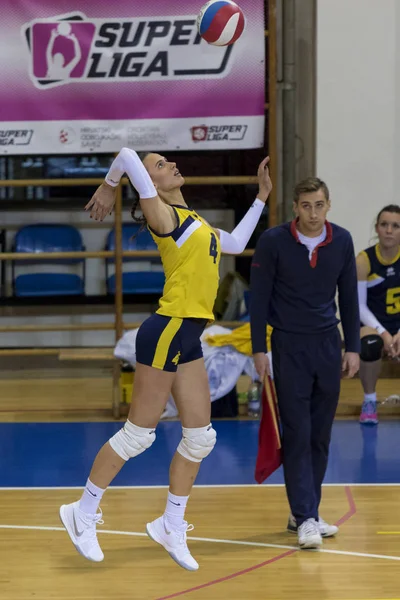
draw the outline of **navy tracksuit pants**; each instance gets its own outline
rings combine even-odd
[[[339,398],[341,378],[341,340],[339,330],[335,328],[321,334],[295,334],[274,329],[272,335],[272,352],[274,379],[276,389],[282,429],[283,464],[286,489],[291,510],[299,526],[308,518],[318,519],[318,509],[321,498],[321,487],[326,471],[332,426]]]

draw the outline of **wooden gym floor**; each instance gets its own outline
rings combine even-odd
[[[340,532],[336,539],[325,540],[322,552],[296,550],[296,537],[285,531],[288,511],[281,470],[274,474],[264,486],[253,485],[258,422],[248,420],[216,421],[219,442],[214,452],[203,464],[188,507],[187,519],[196,526],[189,538],[190,549],[200,564],[200,571],[191,574],[178,567],[163,549],[146,537],[145,524],[163,512],[167,488],[168,464],[180,437],[179,422],[162,423],[157,430],[157,440],[152,449],[127,464],[102,501],[105,524],[99,528],[99,539],[105,555],[104,563],[92,564],[77,554],[58,519],[59,505],[79,498],[92,461],[100,445],[121,426],[110,417],[111,376],[108,364],[79,368],[75,363],[66,368],[50,364],[43,370],[30,361],[28,370],[23,363],[19,369],[4,367],[0,383],[0,487],[0,600],[107,600],[112,598],[135,600],[166,600],[173,597],[194,600],[400,600],[400,517],[399,407],[382,409],[379,427],[361,427],[356,420],[361,398],[359,380],[344,382],[333,434],[330,461],[324,490],[321,514],[327,520],[340,524]],[[399,392],[397,379],[382,379],[379,390],[381,396]]]
[[[167,489],[109,489],[102,505],[106,523],[99,530],[99,539],[105,555],[104,563],[90,563],[77,554],[57,518],[59,504],[77,499],[80,492],[76,490],[4,490],[0,492],[0,553],[2,569],[0,596],[3,600],[53,599],[64,600],[104,600],[114,598],[133,600],[178,598],[223,600],[355,600],[400,599],[400,536],[398,514],[400,487],[342,486],[324,488],[324,517],[341,524],[339,537],[324,541],[323,551],[297,551],[295,536],[285,532],[287,506],[283,487],[255,486],[234,488],[225,486],[216,488],[194,488],[187,517],[197,526],[189,541],[190,548],[200,565],[199,571],[190,573],[177,566],[163,549],[147,538],[144,532],[145,523],[163,511]]]

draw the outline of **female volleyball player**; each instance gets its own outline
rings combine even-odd
[[[152,235],[158,246],[166,275],[166,282],[158,310],[141,325],[137,335],[135,384],[130,411],[125,426],[102,447],[95,460],[81,499],[60,509],[60,517],[77,550],[91,561],[102,561],[104,557],[96,536],[96,526],[102,515],[98,510],[103,493],[126,462],[149,448],[155,440],[155,429],[171,392],[178,408],[182,426],[182,437],[170,467],[170,486],[164,515],[147,524],[147,535],[164,547],[178,564],[187,570],[197,570],[199,566],[190,553],[186,543],[187,523],[184,519],[185,508],[202,460],[210,454],[216,442],[216,433],[210,422],[211,407],[207,375],[202,354],[200,338],[208,320],[213,319],[213,308],[218,286],[218,269],[221,251],[232,254],[240,254],[250,239],[272,188],[268,167],[269,158],[263,159],[258,170],[259,192],[255,201],[232,233],[214,229],[185,203],[181,190],[184,180],[175,163],[158,154],[148,153],[141,162],[136,152],[124,147],[112,164],[105,180],[86,207],[93,218],[101,220],[112,210],[115,200],[115,190],[125,172],[140,196],[140,205]]]
[[[360,318],[362,323],[361,334],[361,351],[360,376],[364,392],[364,400],[359,421],[363,424],[378,424],[377,409],[376,385],[381,369],[381,357],[383,351],[392,357],[399,356],[400,350],[400,205],[388,205],[381,210],[377,217],[375,228],[378,238],[378,244],[369,247],[360,253],[357,258],[358,287],[360,311]]]

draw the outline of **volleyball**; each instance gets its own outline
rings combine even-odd
[[[230,45],[237,41],[243,32],[245,23],[244,15],[241,9],[236,3],[231,0],[210,0],[201,8],[197,18],[197,27],[202,38],[209,44],[219,46],[225,46]]]

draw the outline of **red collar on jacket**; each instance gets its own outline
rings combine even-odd
[[[317,264],[318,250],[319,248],[327,245],[332,242],[333,233],[332,232],[332,228],[331,224],[327,221],[325,221],[326,231],[326,239],[322,242],[314,249],[310,263],[311,268],[315,268]],[[291,233],[297,242],[301,244],[298,234],[297,225],[298,217],[291,222],[290,229]]]

